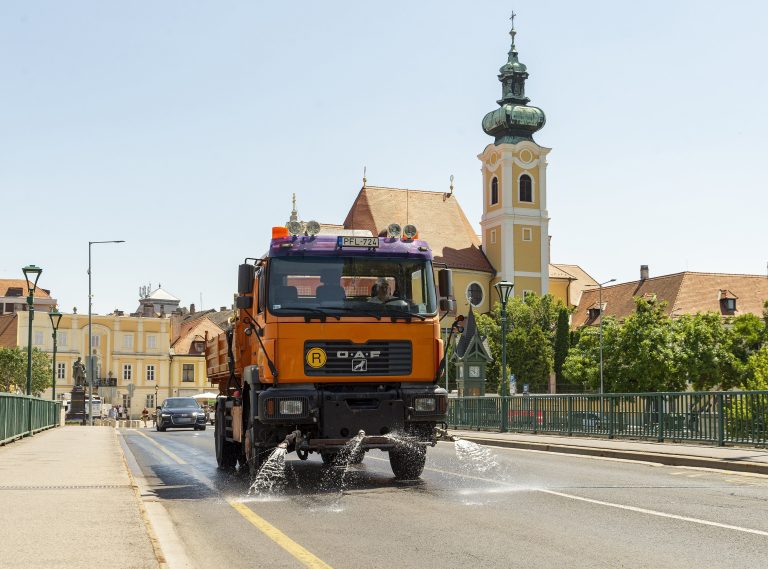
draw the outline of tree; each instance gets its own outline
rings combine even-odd
[[[758,351],[762,346],[766,339],[766,324],[762,319],[751,313],[736,316],[731,323],[733,348],[732,350],[733,354],[741,363],[746,364],[750,355]]]
[[[518,385],[528,383],[532,392],[546,391],[553,366],[556,323],[561,310],[566,310],[561,301],[553,299],[551,295],[539,296],[527,295],[525,299],[514,297],[507,304],[507,373],[515,374]],[[496,303],[491,313],[477,316],[476,323],[481,336],[487,337],[493,360],[488,367],[487,393],[498,392],[501,369],[501,305]]]
[[[577,340],[574,346],[570,348],[563,365],[563,374],[570,383],[581,384],[590,390],[598,391],[600,387],[600,350],[599,329],[595,327],[586,327],[576,336]],[[604,387],[606,392],[616,391],[618,372],[617,350],[616,346],[618,342],[621,327],[613,317],[605,317],[603,321],[603,355]]]
[[[14,348],[0,348],[0,390],[7,392],[17,391],[26,393],[27,350],[16,347]],[[47,354],[36,348],[32,350],[32,393],[37,396],[50,386],[52,374],[51,362]]]
[[[673,322],[675,367],[680,380],[691,384],[697,390],[706,390],[716,388],[729,389],[739,384],[739,375],[738,362],[733,353],[733,332],[724,326],[720,315],[711,312],[681,316]],[[748,319],[741,322],[752,322]]]
[[[554,344],[554,371],[556,375],[556,383],[559,385],[564,383],[563,371],[562,369],[570,347],[570,330],[568,314],[568,310],[563,306],[558,312]]]
[[[745,375],[745,379],[741,386],[744,390],[768,390],[768,346],[763,346],[760,350],[750,355],[747,364],[747,371]]]

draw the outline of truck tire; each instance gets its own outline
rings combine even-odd
[[[223,406],[217,405],[215,421],[215,448],[217,463],[219,468],[227,470],[231,470],[235,469],[237,463],[238,451],[236,444],[225,439],[225,431],[224,410]]]
[[[426,455],[426,448],[422,446],[413,446],[396,448],[389,451],[389,459],[392,470],[397,480],[414,480],[419,478],[423,471],[425,465]]]

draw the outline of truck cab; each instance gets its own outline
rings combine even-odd
[[[268,254],[239,266],[237,310],[230,330],[207,342],[208,377],[219,383],[216,417],[217,460],[222,468],[231,468],[238,462],[255,474],[271,450],[282,443],[304,460],[314,451],[329,463],[355,439],[358,454],[373,448],[388,450],[393,471],[398,478],[418,478],[424,466],[426,446],[436,443],[435,427],[446,422],[447,393],[436,384],[444,356],[440,330],[441,307],[449,308],[450,289],[441,291],[443,299],[439,304],[429,246],[413,234],[378,237],[367,235],[290,235],[285,228],[274,228]]]

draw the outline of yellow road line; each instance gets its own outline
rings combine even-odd
[[[157,442],[155,440],[141,432],[142,431],[137,430],[136,433],[144,437],[153,444],[162,452],[179,464],[187,464],[186,462],[164,446]]]
[[[262,518],[245,505],[227,498],[228,503],[248,521],[285,550],[307,567],[314,569],[333,569],[327,564]]]

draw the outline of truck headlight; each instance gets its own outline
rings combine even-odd
[[[279,402],[279,407],[278,407],[280,415],[301,415],[303,412],[303,402],[300,400],[283,400]]]
[[[436,402],[434,397],[423,397],[419,398],[414,398],[414,410],[417,412],[434,412],[436,408]]]

